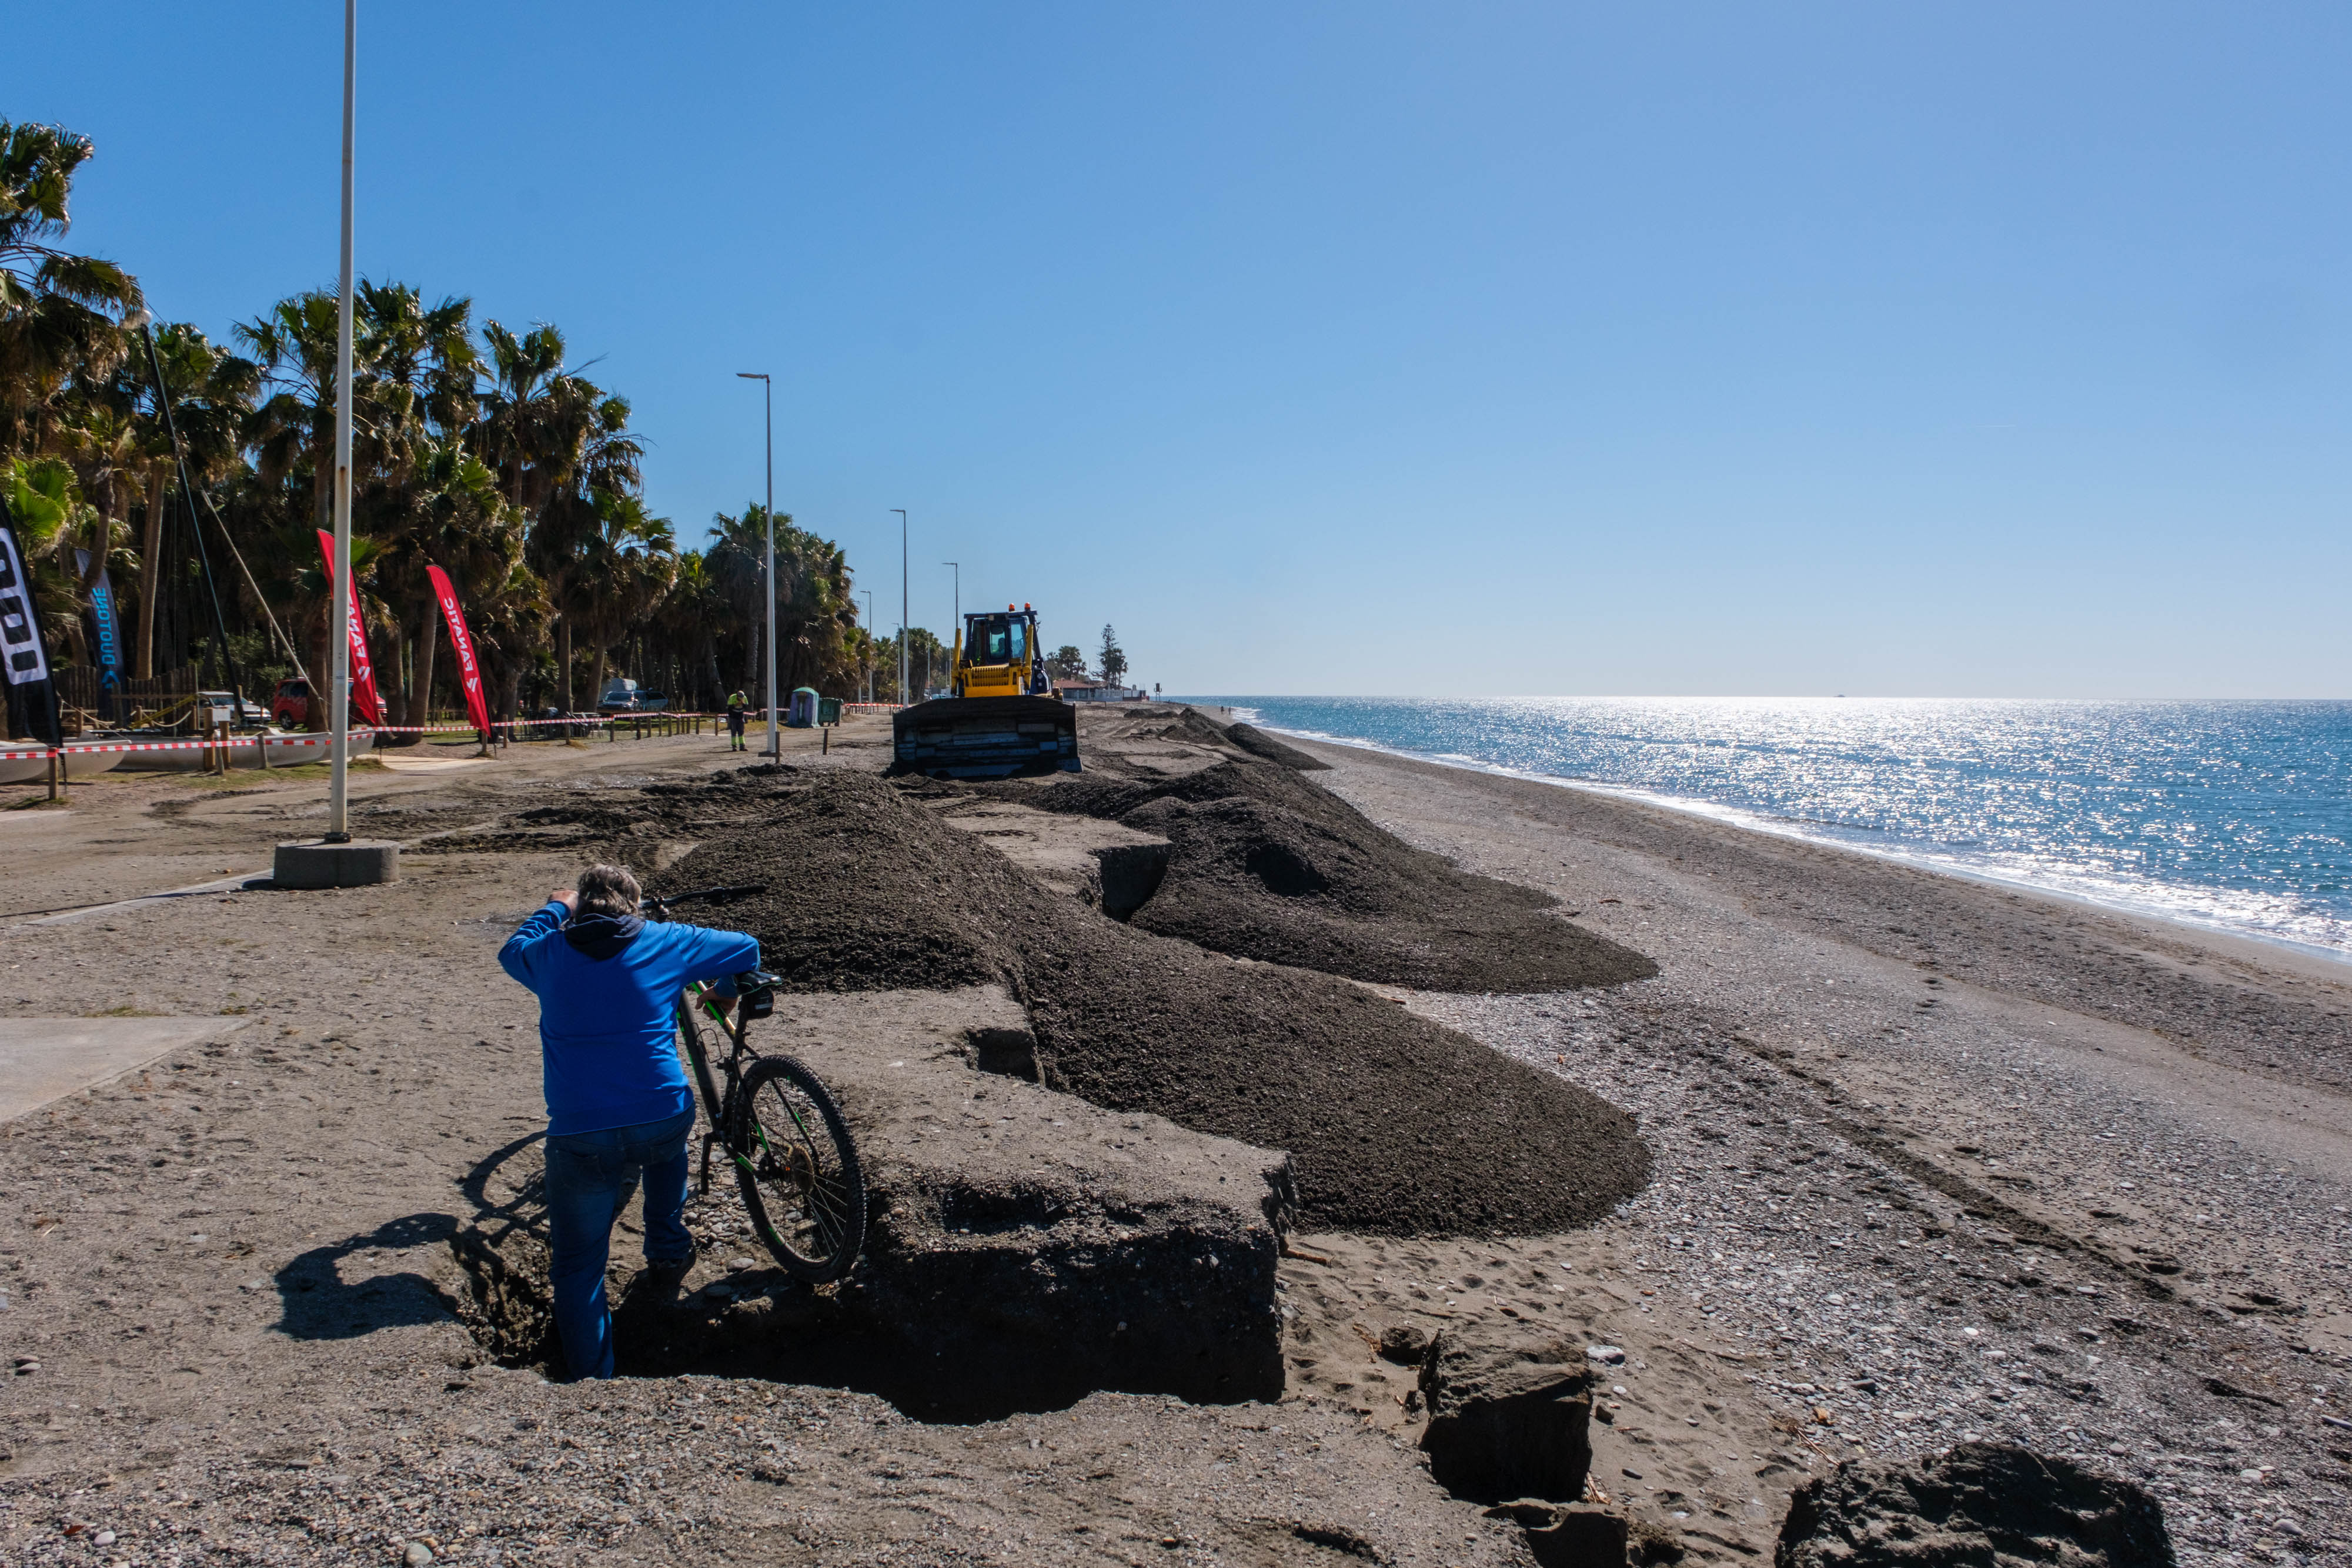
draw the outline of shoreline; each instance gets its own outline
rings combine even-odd
[[[1455,771],[1507,779],[1672,812],[1741,831],[1855,856],[2117,918],[2148,924],[2171,936],[2189,936],[2275,958],[2283,956],[2321,966],[2326,977],[2341,981],[2352,968],[2352,948],[2341,949],[2092,896],[1995,873],[1946,863],[1927,855],[1894,849],[1883,850],[1774,824],[1802,821],[1692,797],[1680,797],[1592,779],[1539,773],[1453,754],[1416,753],[1370,740],[1261,725],[1270,734]],[[1234,706],[1187,705],[1227,716],[1245,710]]]

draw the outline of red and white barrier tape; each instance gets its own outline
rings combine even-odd
[[[247,737],[226,740],[199,740],[156,742],[72,744],[60,747],[43,747],[12,749],[0,743],[0,759],[12,760],[85,754],[248,747],[254,745],[259,737]],[[333,738],[324,735],[312,737],[269,737],[267,743],[273,747],[331,746]],[[364,741],[365,734],[354,736],[354,741]]]
[[[245,737],[227,740],[203,740],[163,742],[78,744],[58,748],[58,754],[69,756],[89,753],[233,747],[256,744],[260,737]],[[274,747],[322,746],[331,745],[333,737],[327,736],[312,737],[268,737],[266,743]],[[364,737],[354,736],[355,742]]]
[[[226,738],[132,742],[69,743],[60,748],[43,746],[20,747],[0,741],[0,761],[102,753],[249,747],[261,743],[274,748],[329,747],[334,738],[328,735],[275,735],[264,737],[246,734]],[[651,718],[724,718],[724,714],[656,710],[611,715],[574,715],[557,717],[494,721],[492,730],[604,723],[612,720]],[[470,725],[440,725],[433,726],[378,726],[350,733],[354,745],[363,744],[379,735],[444,733],[475,735],[481,733]],[[892,705],[844,705],[890,712]]]

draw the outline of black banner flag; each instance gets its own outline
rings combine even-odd
[[[13,519],[4,497],[0,498],[0,677],[4,677],[10,731],[16,735],[47,738],[50,745],[61,745],[58,709],[48,664],[36,613],[29,568],[22,557]]]

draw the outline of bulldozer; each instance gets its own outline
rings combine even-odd
[[[964,779],[1080,770],[1075,708],[1054,695],[1033,607],[967,613],[956,635],[951,665],[950,695],[903,708],[893,716],[894,772]]]

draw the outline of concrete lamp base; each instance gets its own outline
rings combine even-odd
[[[321,889],[373,885],[398,881],[398,844],[395,841],[352,841],[337,844],[313,841],[281,842],[276,848],[273,869],[274,884],[280,889]]]

